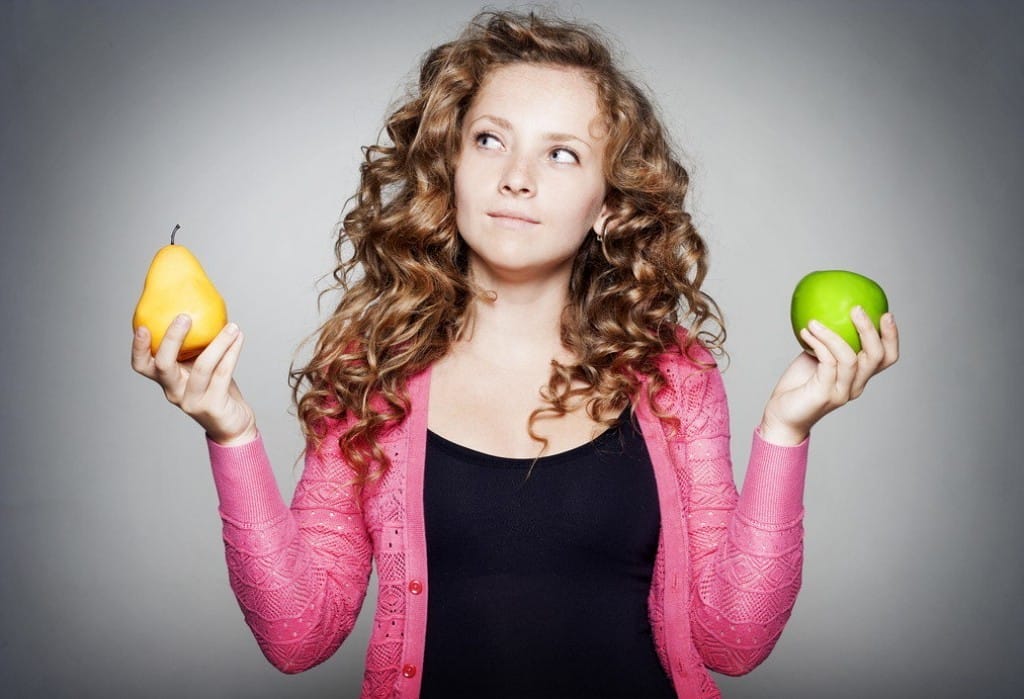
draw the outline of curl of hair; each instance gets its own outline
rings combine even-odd
[[[561,318],[561,341],[578,361],[565,365],[553,359],[550,380],[540,393],[546,404],[530,413],[527,430],[546,449],[547,441],[533,430],[540,415],[560,416],[584,403],[589,417],[608,426],[636,395],[643,375],[657,416],[677,423],[653,401],[665,384],[657,368],[657,357],[667,351],[683,352],[704,370],[713,367],[693,358],[688,348],[699,342],[714,352],[724,353],[725,328],[718,306],[701,288],[707,272],[708,251],[683,205],[690,177],[675,157],[656,109],[637,83],[620,70],[610,45],[598,27],[531,13],[484,11],[476,16],[457,39],[429,50],[420,64],[418,84],[386,120],[387,140],[364,148],[359,185],[337,231],[333,288],[342,292],[338,306],[312,337],[317,339],[314,356],[303,368],[288,370],[292,398],[308,447],[320,448],[329,419],[350,419],[337,444],[360,487],[380,477],[391,464],[378,443],[382,433],[404,420],[410,408],[405,382],[444,355],[472,321],[473,301],[489,297],[468,276],[467,252],[454,218],[454,167],[461,143],[462,120],[490,71],[505,64],[528,63],[578,70],[593,83],[608,133],[603,166],[612,213],[601,236],[588,235],[578,251],[571,276],[568,301]],[[718,333],[696,332],[709,319],[717,325]],[[299,399],[304,380],[310,385]]]

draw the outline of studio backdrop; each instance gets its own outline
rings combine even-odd
[[[316,297],[332,281],[334,228],[357,185],[362,146],[376,142],[387,113],[416,78],[418,62],[430,47],[452,38],[482,6],[472,2],[50,1],[9,0],[0,6],[0,263],[4,369],[0,373],[0,668],[5,694],[21,697],[356,697],[375,599],[374,580],[356,630],[331,660],[298,676],[281,675],[261,655],[229,587],[215,493],[202,430],[130,368],[131,316],[152,256],[179,223],[177,239],[199,257],[247,337],[235,378],[255,412],[283,494],[289,501],[300,471],[301,436],[286,375],[312,354],[306,339],[337,303],[337,296]],[[901,331],[901,359],[859,399],[813,428],[807,481],[804,583],[790,622],[770,657],[748,676],[714,676],[727,698],[1016,697],[1024,618],[1020,441],[1021,347],[1024,79],[1021,9],[1017,3],[932,0],[697,0],[646,2],[580,0],[552,5],[561,15],[598,23],[614,38],[628,68],[656,100],[692,183],[687,205],[712,254],[705,288],[725,312],[734,476],[742,487],[752,431],[775,381],[800,349],[789,326],[789,296],[800,277],[816,269],[854,269],[882,283]]]

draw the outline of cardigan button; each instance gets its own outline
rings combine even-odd
[[[409,592],[415,595],[418,595],[422,593],[423,589],[422,583],[417,580],[413,580],[409,583],[408,588]]]
[[[411,678],[415,676],[417,670],[416,666],[410,664],[406,664],[402,670],[402,675],[406,678]]]

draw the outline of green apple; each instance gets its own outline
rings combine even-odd
[[[793,293],[791,304],[791,320],[793,330],[803,348],[813,355],[813,350],[799,335],[800,330],[808,325],[810,320],[815,319],[841,336],[858,353],[861,348],[859,333],[850,315],[853,307],[861,305],[878,330],[880,326],[880,317],[888,311],[888,301],[885,293],[879,284],[865,276],[845,270],[823,270],[809,273],[800,280]]]

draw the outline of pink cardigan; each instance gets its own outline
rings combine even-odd
[[[268,661],[285,673],[299,673],[324,661],[334,653],[353,628],[368,587],[372,561],[376,561],[379,585],[375,615],[366,659],[362,698],[417,698],[423,666],[429,585],[422,496],[430,369],[410,379],[411,413],[382,442],[393,464],[387,475],[366,489],[360,503],[347,486],[350,471],[339,455],[336,438],[345,425],[337,420],[319,453],[307,448],[304,469],[289,509],[281,497],[261,436],[245,444],[225,447],[206,439],[220,506],[230,583],[246,620]],[[803,496],[808,440],[795,447],[764,442],[756,429],[742,493],[738,495],[731,472],[729,420],[725,390],[718,367],[703,373],[677,353],[663,355],[659,366],[669,384],[655,400],[681,418],[682,430],[669,435],[643,398],[634,407],[654,466],[662,522],[648,607],[657,652],[681,699],[720,697],[708,670],[734,676],[749,672],[769,655],[790,616],[801,581],[803,545]],[[713,358],[705,348],[693,349],[706,362]]]

